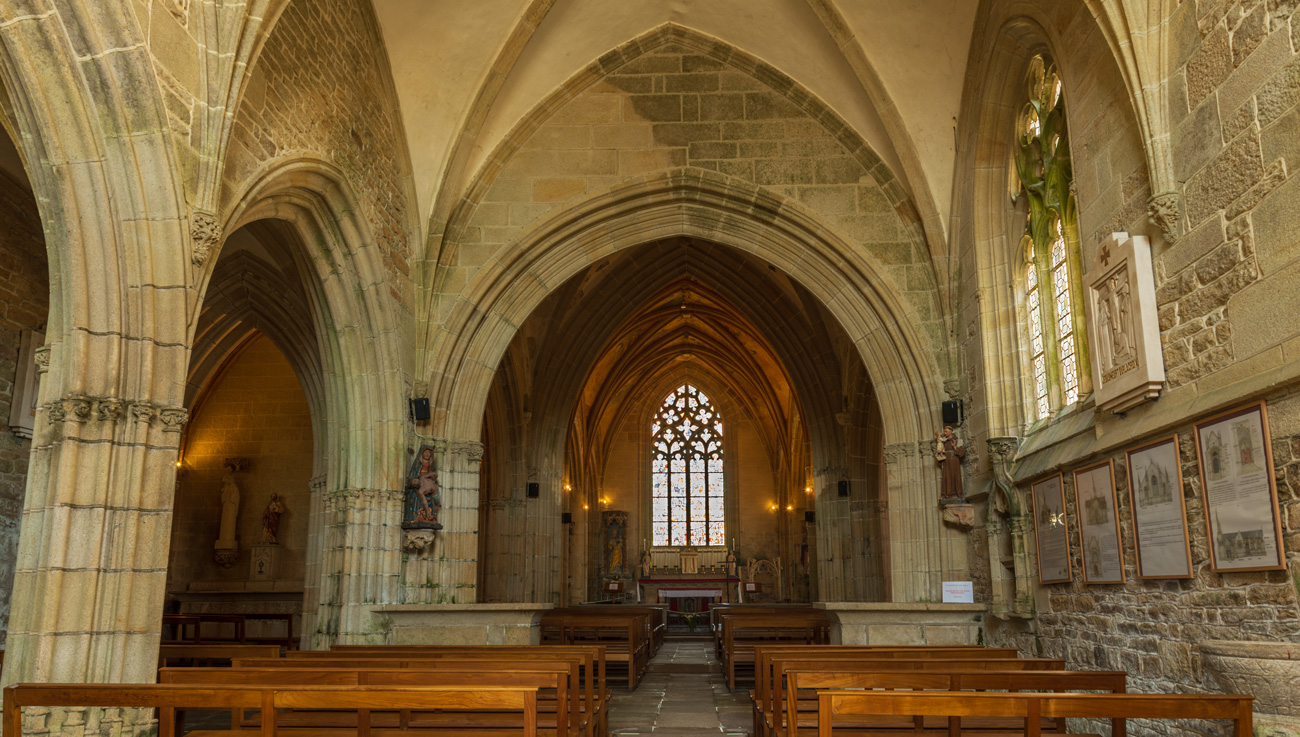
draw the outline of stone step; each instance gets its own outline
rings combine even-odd
[[[655,662],[651,661],[648,669],[650,673],[679,674],[716,674],[721,672],[720,666],[716,663],[700,662]]]

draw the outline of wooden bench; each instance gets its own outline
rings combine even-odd
[[[835,725],[859,718],[936,716],[948,718],[948,737],[956,737],[962,733],[961,719],[990,717],[1024,720],[1023,737],[1041,737],[1043,719],[1081,718],[1111,720],[1111,737],[1127,737],[1127,718],[1172,720],[1231,720],[1233,737],[1252,737],[1252,695],[1066,694],[986,693],[961,693],[821,690],[817,692],[818,737],[863,733],[857,730],[838,730]]]
[[[746,616],[727,616],[722,619],[723,637],[722,663],[729,690],[734,691],[737,679],[737,665],[742,664],[754,665],[755,661],[755,647],[765,644],[775,643],[817,645],[826,644],[829,640],[830,624],[824,613],[805,614],[760,615]]]
[[[580,615],[606,613],[615,615],[632,613],[648,615],[650,651],[651,656],[657,653],[662,646],[666,636],[668,611],[665,606],[616,605],[596,604],[585,604],[552,610],[551,613]]]
[[[174,661],[189,661],[194,664],[214,664],[218,661],[226,662],[242,658],[280,658],[281,648],[277,645],[257,645],[226,643],[161,643],[159,650],[159,668],[172,665]]]
[[[912,690],[1042,692],[1097,691],[1123,694],[1126,690],[1126,673],[1119,671],[946,671],[882,672],[874,670],[872,663],[842,663],[809,662],[790,666],[774,700],[775,710],[761,715],[764,721],[755,732],[783,737],[809,737],[816,732],[817,691],[828,689],[887,689],[899,691]],[[935,721],[916,716],[912,720],[868,718],[852,726],[856,729],[888,729],[942,732],[949,726],[946,720]],[[1015,731],[1024,725],[986,718],[980,721],[961,723],[962,729]],[[1064,719],[1043,725],[1048,732],[1062,733],[1066,731]]]
[[[519,687],[540,689],[534,718],[540,730],[561,735],[593,735],[590,727],[575,710],[578,705],[571,670],[560,662],[543,668],[530,664],[506,671],[485,671],[480,663],[458,663],[454,667],[440,662],[435,669],[369,669],[290,667],[262,668],[192,668],[164,669],[159,676],[159,682],[194,685],[259,687],[298,686],[434,686],[451,688]],[[512,713],[477,712],[471,715],[456,715],[449,719],[419,712],[371,712],[371,727],[406,728],[413,726],[456,726],[480,730],[516,727],[523,715]],[[276,719],[279,726],[355,729],[358,725],[355,712],[301,710],[291,715],[281,715]],[[249,719],[242,708],[232,711],[231,728],[261,728],[261,715]]]
[[[542,668],[565,662],[575,685],[571,690],[574,714],[591,723],[593,732],[604,732],[608,723],[608,691],[604,682],[604,646],[534,646],[516,647],[494,646],[351,646],[341,650],[323,651],[293,651],[284,659],[245,659],[233,661],[234,668],[260,668],[371,669],[375,670],[404,669],[428,670],[473,665],[483,671],[504,672]]]
[[[541,644],[575,645],[600,644],[606,646],[606,662],[610,667],[612,677],[615,663],[625,667],[624,675],[629,691],[634,690],[649,661],[648,614],[615,615],[611,614],[588,615],[558,615],[547,613],[541,619]]]
[[[3,708],[3,737],[21,737],[23,707],[67,707],[156,708],[159,712],[159,737],[176,737],[176,711],[181,710],[261,709],[263,723],[259,731],[246,733],[274,737],[279,733],[292,734],[303,730],[278,727],[279,709],[328,709],[356,711],[358,725],[341,733],[358,737],[391,737],[410,733],[411,729],[387,730],[371,728],[370,715],[371,710],[443,710],[449,713],[520,712],[520,727],[513,732],[529,737],[538,735],[536,720],[537,690],[532,688],[444,688],[438,687],[308,686],[255,687],[139,684],[15,684],[4,689]],[[189,733],[198,737],[246,734],[241,730]],[[336,737],[327,730],[307,729],[311,737]]]
[[[709,624],[715,647],[715,655],[720,661],[722,657],[722,621],[727,616],[780,615],[789,613],[800,614],[813,614],[820,613],[824,615],[824,610],[820,610],[804,604],[717,604],[710,607],[709,612]]]
[[[549,660],[558,657],[575,658],[579,660],[583,705],[592,715],[597,729],[604,729],[607,724],[607,707],[609,696],[606,679],[605,645],[476,646],[388,646],[334,645],[330,651],[291,651],[286,654],[286,660],[309,659],[316,661],[341,657],[378,659],[396,658],[405,660],[451,658],[490,658],[510,661],[531,660]]]

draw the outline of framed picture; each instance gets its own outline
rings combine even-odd
[[[1088,584],[1115,584],[1125,582],[1124,563],[1119,531],[1117,502],[1112,461],[1108,461],[1077,470],[1073,472],[1076,501],[1076,520],[1081,543],[1083,581]]]
[[[1191,578],[1193,573],[1182,480],[1178,436],[1173,435],[1126,452],[1129,488],[1133,513],[1133,523],[1138,579],[1177,578]]]
[[[1218,415],[1196,424],[1197,449],[1204,496],[1212,568],[1218,572],[1275,570],[1285,568],[1281,543],[1281,523],[1273,471],[1266,407],[1262,401]]]
[[[1058,473],[1033,483],[1031,488],[1040,584],[1068,582],[1072,579],[1062,475]]]

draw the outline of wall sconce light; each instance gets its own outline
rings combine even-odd
[[[563,488],[565,492],[571,491],[571,485],[567,483],[565,483]]]
[[[770,505],[770,511],[774,511],[773,512],[777,511],[778,507],[778,505],[774,503],[773,503],[771,504]]]
[[[805,492],[807,494],[812,494],[813,490],[811,485],[807,486],[806,485]]]
[[[586,510],[590,509],[589,508],[589,505],[584,503],[583,505],[583,509]]]
[[[793,511],[793,505],[787,505],[786,510],[789,511]]]
[[[610,499],[606,497],[601,497],[600,501],[601,505],[607,507],[610,503]]]

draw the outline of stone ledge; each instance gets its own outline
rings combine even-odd
[[[983,621],[988,611],[985,604],[966,604],[917,602],[901,603],[875,602],[816,602],[814,606],[827,612],[832,621],[831,644],[900,646],[907,645],[979,645]]]
[[[183,593],[190,594],[200,593],[207,594],[285,593],[303,593],[303,582],[295,580],[273,580],[271,581],[200,581],[190,582]]]
[[[373,606],[370,610],[387,619],[387,645],[534,645],[540,642],[539,622],[543,613],[555,607],[549,603],[485,603],[481,604],[390,604]]]

